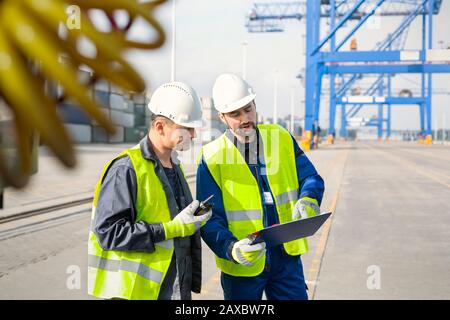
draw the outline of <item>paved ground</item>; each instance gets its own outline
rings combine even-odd
[[[449,272],[450,260],[450,148],[442,146],[425,146],[398,144],[359,143],[353,146],[346,165],[336,210],[322,263],[316,295],[316,299],[450,299],[450,276]]]
[[[339,144],[308,153],[310,158],[326,181],[326,192],[322,206],[323,211],[334,211],[333,217],[310,241],[310,252],[303,256],[305,274],[310,290],[310,299],[347,299],[450,298],[450,276],[447,269],[450,264],[450,202],[450,146],[421,146],[410,144],[391,144],[357,143],[353,144]],[[38,223],[45,218],[35,217],[15,224],[21,232],[15,237],[0,241],[0,299],[88,299],[86,292],[86,246],[89,221],[89,204],[78,208],[64,219],[53,218],[44,224]],[[44,204],[52,200],[49,190],[60,197],[78,190],[90,193],[103,163],[124,146],[86,146],[79,149],[82,161],[78,173],[54,172],[49,161],[45,166],[41,160],[40,183],[36,183],[33,193]],[[203,289],[201,295],[195,295],[194,299],[222,299],[219,276],[211,251],[204,245],[203,258]],[[25,206],[35,199],[26,190],[22,199],[19,193],[7,193],[7,203],[16,196],[16,206],[20,203]],[[2,224],[0,231],[7,229],[8,225]],[[25,223],[34,225],[25,227],[20,225]],[[194,168],[187,165],[187,172]]]

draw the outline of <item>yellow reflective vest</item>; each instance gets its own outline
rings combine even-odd
[[[88,293],[94,296],[107,299],[114,298],[148,300],[157,300],[162,283],[167,273],[174,250],[173,238],[156,244],[154,253],[105,250],[101,248],[91,228],[88,244]],[[105,174],[114,160],[125,155],[129,156],[135,171],[137,180],[136,221],[144,221],[150,224],[155,223],[168,222],[171,218],[166,196],[162,184],[156,175],[153,162],[142,158],[140,147],[136,146],[125,151],[105,165],[104,169],[95,189],[92,212],[92,220],[94,219],[100,188]]]
[[[240,152],[229,138],[224,133],[222,136],[203,147],[202,152],[203,158],[210,172],[221,191],[229,229],[238,240],[242,239],[251,233],[264,228],[263,219],[263,207],[260,189],[257,182]],[[283,128],[277,125],[265,124],[258,126],[260,141],[263,145],[263,159],[269,186],[273,196],[280,224],[292,221],[292,212],[299,196],[299,188],[293,141],[291,135]],[[260,259],[252,266],[248,267],[216,256],[216,264],[223,272],[235,276],[245,276],[249,277],[258,275],[263,271],[265,264],[265,257]],[[289,242],[284,244],[284,248],[289,255],[299,255],[308,252],[307,239],[303,238]]]

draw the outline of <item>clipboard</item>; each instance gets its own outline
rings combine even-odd
[[[265,241],[267,248],[273,247],[280,244],[294,240],[314,235],[317,231],[331,215],[331,212],[327,212],[315,216],[294,221],[283,224],[279,224],[268,227],[250,234],[248,237],[253,242],[250,244],[254,244]]]

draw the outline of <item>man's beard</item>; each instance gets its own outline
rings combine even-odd
[[[250,141],[255,137],[256,133],[256,126],[254,122],[250,122],[239,126],[239,128],[234,131],[235,134],[244,139],[247,141]],[[251,128],[251,130],[247,130],[250,128]]]

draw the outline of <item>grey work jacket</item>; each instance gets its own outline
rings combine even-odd
[[[136,205],[137,183],[136,174],[129,156],[124,156],[114,161],[104,176],[100,190],[93,226],[93,230],[103,250],[132,251],[142,251],[150,253],[155,252],[155,243],[166,240],[162,223],[150,224],[143,221],[136,222]],[[176,279],[173,273],[178,271],[180,298],[184,300],[191,300],[191,292],[200,293],[201,285],[201,240],[199,230],[193,236],[174,239],[176,263],[174,258],[162,285],[159,299],[167,299],[167,290],[172,291],[173,283],[167,283]],[[141,153],[144,159],[155,162],[155,173],[162,183],[166,196],[170,213],[172,219],[185,207],[193,201],[190,189],[178,164],[172,164],[181,184],[182,192],[181,201],[182,208],[179,208],[168,179],[161,164],[154,151],[151,143],[147,136],[140,141]]]

